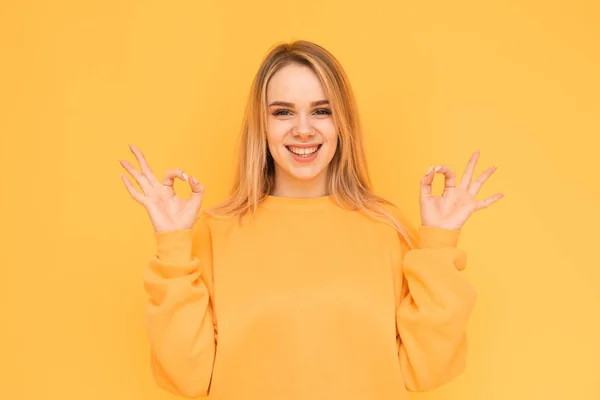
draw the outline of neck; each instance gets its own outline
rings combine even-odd
[[[312,179],[306,180],[297,179],[287,176],[286,177],[282,171],[276,171],[275,176],[275,186],[270,195],[278,197],[309,198],[320,197],[329,195],[327,188],[327,183],[326,179],[327,175],[326,170]]]

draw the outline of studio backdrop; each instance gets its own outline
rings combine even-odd
[[[469,254],[466,274],[480,294],[469,328],[469,355],[466,373],[442,388],[410,397],[422,400],[600,400],[600,191],[598,183],[600,152],[600,4],[585,0],[541,2],[532,0],[472,1],[252,1],[4,1],[0,7],[0,133],[2,137],[0,304],[0,398],[7,400],[155,400],[175,398],[156,388],[150,372],[149,347],[143,324],[145,297],[141,272],[155,249],[152,227],[144,209],[130,198],[121,180],[119,158],[134,162],[127,143],[138,145],[157,174],[179,166],[206,185],[205,208],[226,196],[234,170],[236,142],[248,90],[258,65],[270,47],[279,42],[305,38],[328,48],[344,66],[357,96],[374,188],[406,211],[414,224],[419,224],[418,182],[431,164],[447,164],[461,175],[472,151],[481,150],[476,176],[489,166],[499,166],[480,194],[482,199],[500,191],[507,195],[498,204],[473,216],[462,230],[459,246]],[[185,197],[190,191],[180,182],[176,187]]]

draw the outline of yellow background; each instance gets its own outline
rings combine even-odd
[[[418,182],[430,164],[447,163],[460,174],[473,150],[482,150],[477,173],[494,164],[499,168],[480,193],[482,198],[502,190],[507,196],[490,208],[474,215],[464,228],[460,244],[469,254],[468,275],[481,295],[469,328],[471,348],[467,373],[447,386],[426,394],[411,395],[420,400],[600,399],[600,205],[599,178],[600,7],[596,1],[383,1],[353,2],[337,0],[318,2],[284,1],[63,1],[4,1],[0,7],[0,131],[2,135],[2,237],[0,293],[0,398],[8,400],[70,399],[168,399],[173,397],[156,389],[149,370],[148,345],[143,327],[144,294],[140,274],[154,248],[151,226],[143,209],[129,197],[121,181],[119,158],[133,159],[126,144],[136,143],[146,154],[157,174],[177,166],[197,176],[207,187],[205,206],[224,197],[232,174],[236,138],[249,83],[267,49],[277,41],[304,38],[321,43],[339,58],[353,82],[365,128],[371,170],[377,190],[399,204],[418,223]]]

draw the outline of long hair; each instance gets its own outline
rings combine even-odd
[[[375,219],[392,224],[412,248],[415,244],[415,234],[400,222],[385,206],[394,206],[391,202],[373,193],[370,177],[368,172],[362,132],[355,98],[348,78],[341,65],[333,55],[321,46],[308,41],[300,40],[289,43],[280,43],[271,48],[262,62],[252,83],[243,118],[240,135],[238,167],[228,199],[204,212],[212,216],[241,217],[254,213],[259,205],[271,192],[274,187],[275,177],[275,164],[267,146],[266,125],[266,90],[271,77],[283,67],[295,63],[310,67],[319,78],[330,103],[335,126],[338,132],[338,145],[327,171],[328,190],[333,200],[341,207],[353,210],[358,210]]]

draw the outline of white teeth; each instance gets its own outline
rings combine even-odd
[[[301,148],[297,147],[289,146],[289,150],[294,153],[300,155],[309,155],[317,151],[318,147],[319,146],[316,146],[308,148]]]

